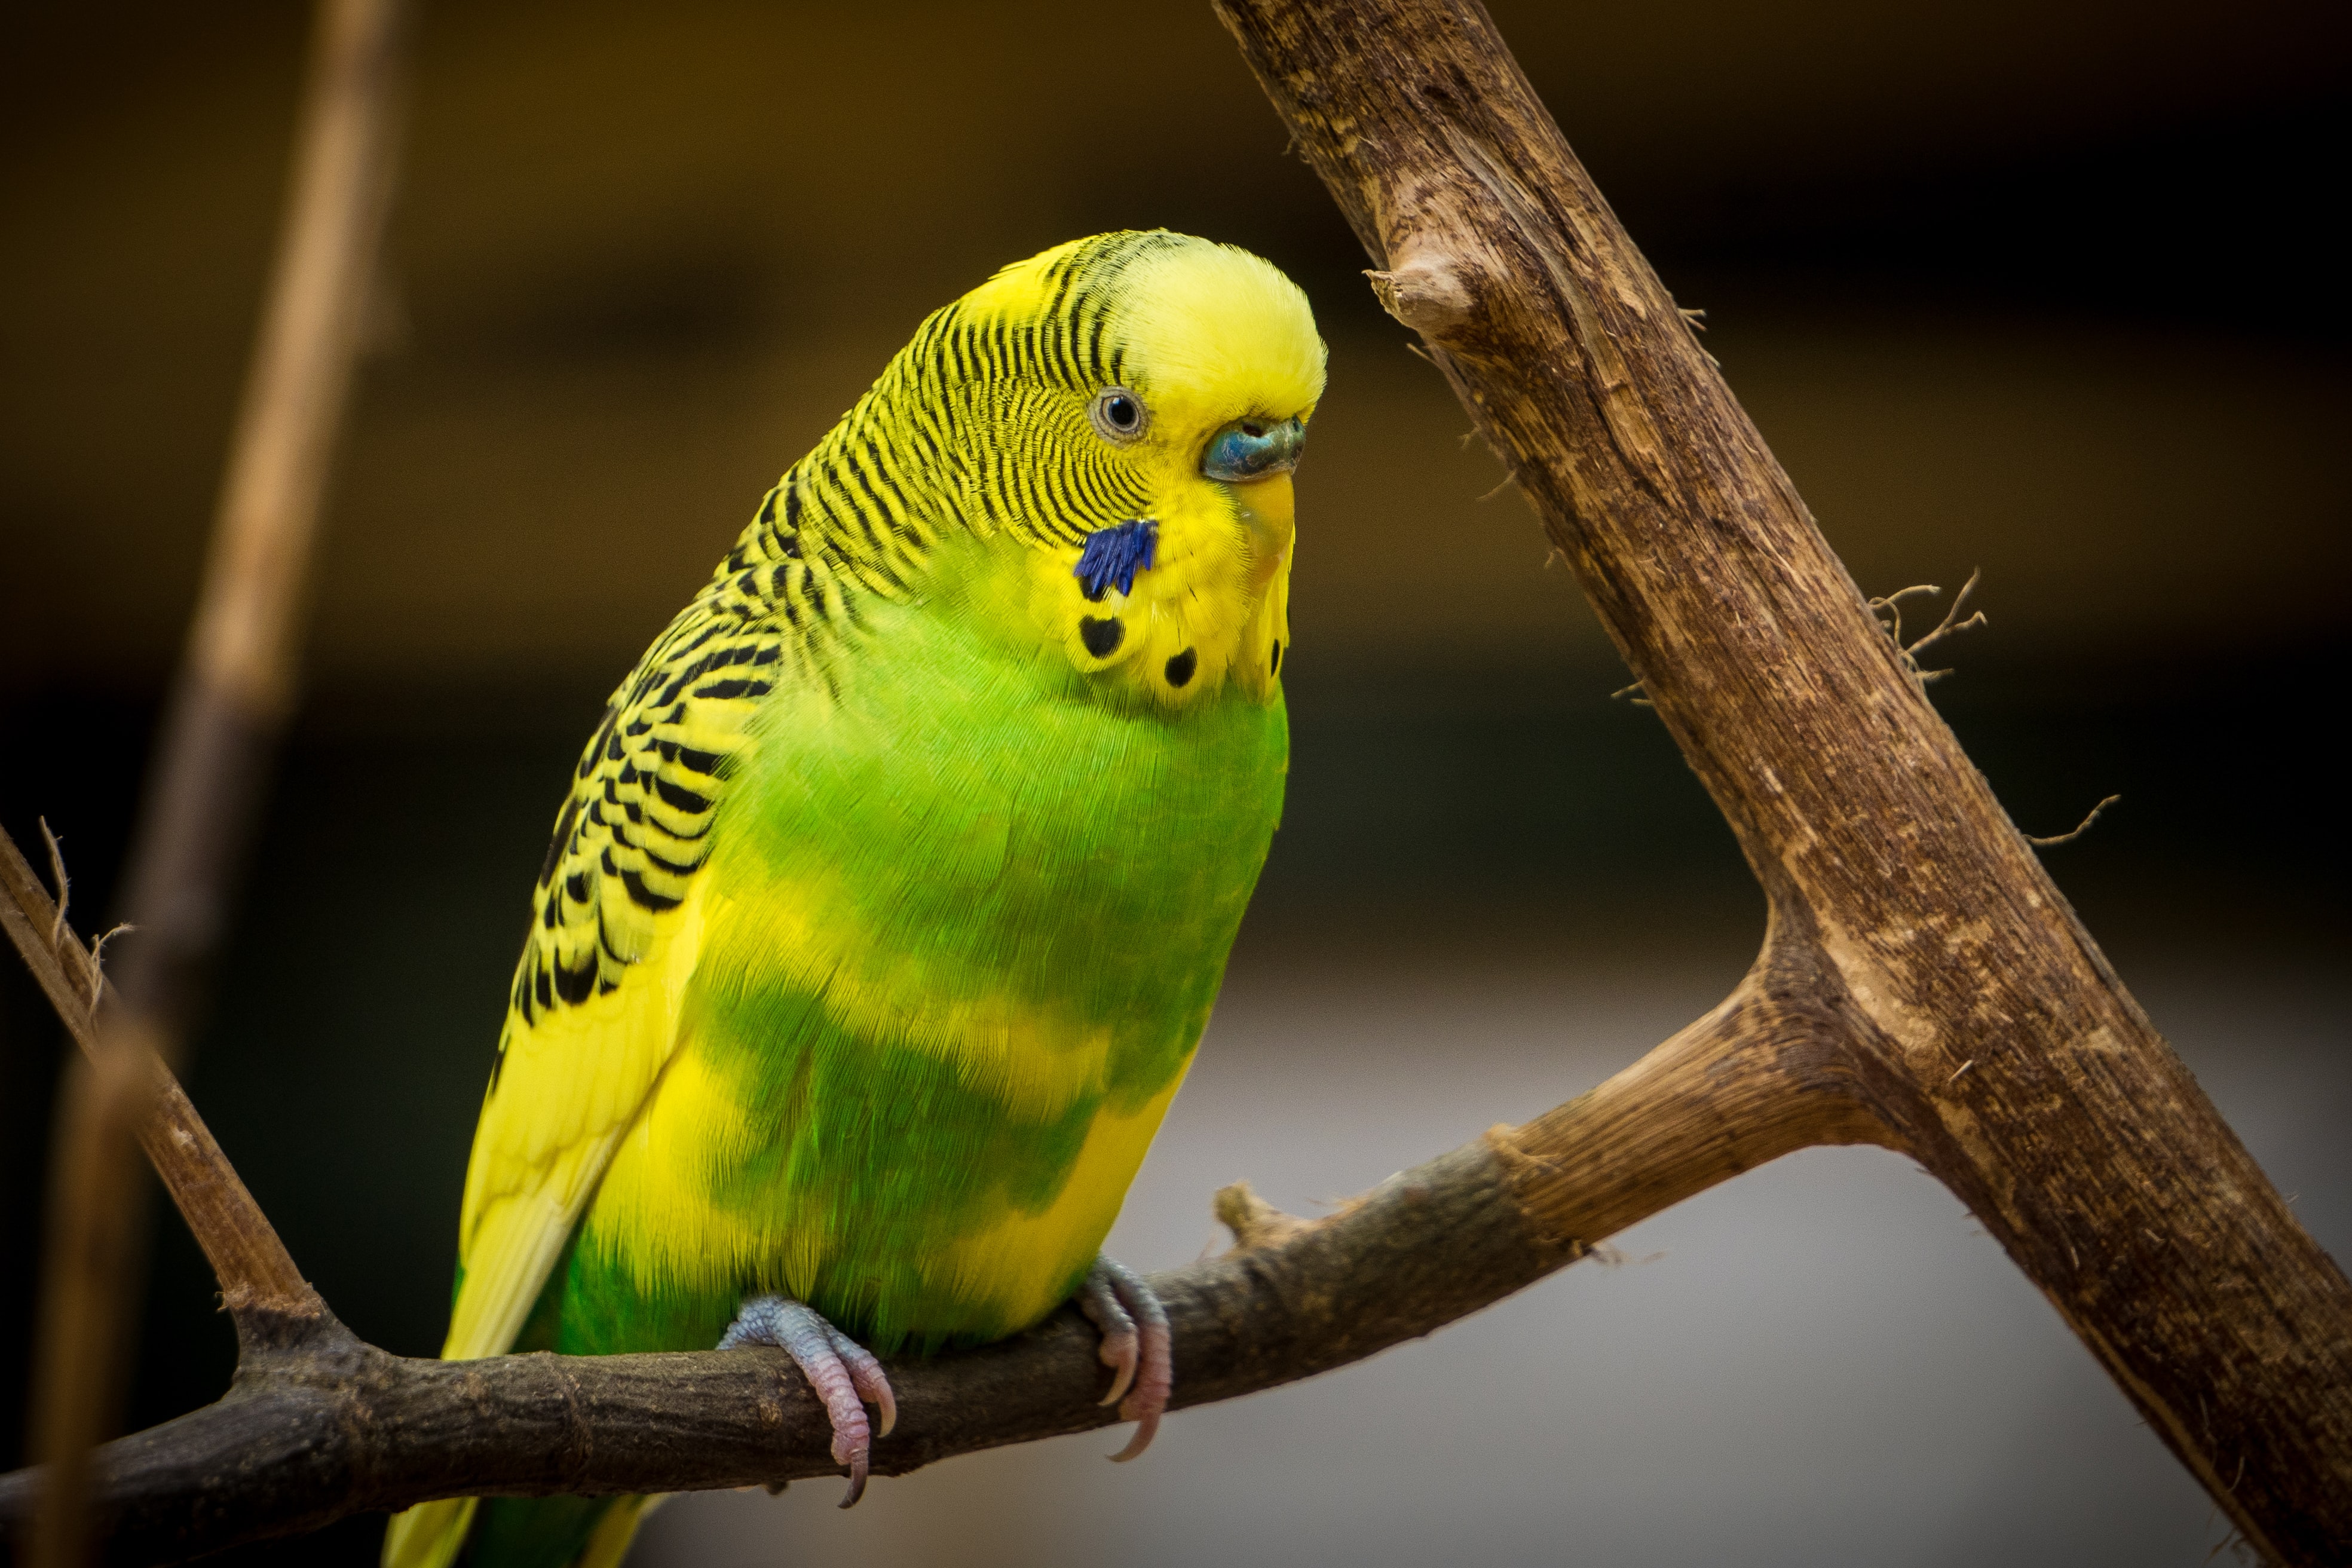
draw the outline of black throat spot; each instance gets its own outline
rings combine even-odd
[[[1107,658],[1117,650],[1123,641],[1124,623],[1116,616],[1108,617],[1082,616],[1079,621],[1079,633],[1082,643],[1089,654],[1097,658]]]

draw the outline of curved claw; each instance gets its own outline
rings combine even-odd
[[[840,1508],[853,1507],[861,1498],[868,1477],[872,1432],[865,1408],[866,1400],[877,1405],[882,1416],[881,1434],[887,1436],[896,1422],[895,1395],[877,1358],[803,1303],[780,1295],[749,1299],[719,1342],[720,1350],[759,1343],[782,1349],[797,1366],[826,1410],[833,1433],[832,1457],[849,1470],[849,1485]]]
[[[1137,1422],[1136,1427],[1128,1443],[1120,1451],[1108,1457],[1111,1462],[1119,1463],[1129,1462],[1143,1454],[1156,1436],[1165,1405],[1164,1394],[1158,1406],[1138,1414],[1122,1407],[1121,1415]]]
[[[1110,1458],[1116,1462],[1129,1461],[1144,1452],[1155,1436],[1172,1390],[1172,1337],[1164,1307],[1142,1279],[1108,1257],[1097,1259],[1078,1296],[1078,1305],[1103,1332],[1099,1358],[1115,1372],[1112,1388],[1100,1403],[1118,1405],[1120,1416],[1138,1425],[1127,1447]]]
[[[881,1419],[875,1435],[877,1438],[887,1436],[895,1426],[897,1416],[895,1394],[879,1362],[872,1352],[827,1322],[826,1327],[834,1345],[862,1402],[877,1405]]]
[[[1104,1364],[1114,1369],[1114,1381],[1110,1389],[1097,1403],[1107,1407],[1118,1403],[1134,1380],[1139,1362],[1139,1347],[1136,1323],[1120,1300],[1114,1283],[1105,1266],[1119,1267],[1104,1258],[1091,1270],[1078,1300],[1081,1309],[1097,1325],[1103,1335],[1097,1356]]]
[[[1132,1384],[1139,1367],[1139,1354],[1137,1334],[1130,1331],[1123,1334],[1106,1335],[1099,1354],[1102,1361],[1115,1370],[1113,1384],[1098,1404],[1104,1407],[1118,1404]]]

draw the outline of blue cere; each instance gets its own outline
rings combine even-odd
[[[1088,601],[1101,600],[1109,587],[1115,586],[1124,595],[1131,592],[1135,574],[1154,565],[1158,530],[1154,520],[1139,518],[1108,528],[1096,531],[1087,537],[1073,574],[1079,578]]]
[[[1305,438],[1305,422],[1297,418],[1278,422],[1255,417],[1232,422],[1214,435],[1204,450],[1201,469],[1207,478],[1229,481],[1244,481],[1295,468],[1299,459]]]

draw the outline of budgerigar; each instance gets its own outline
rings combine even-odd
[[[1165,1409],[1171,1380],[1165,1318],[1141,1281],[1097,1251],[1194,1052],[1280,813],[1288,745],[1282,693],[1296,462],[1324,383],[1325,353],[1302,292],[1271,265],[1242,250],[1162,231],[1076,240],[1017,264],[931,316],[839,424],[777,483],[712,578],[613,696],[556,820],[467,1171],[448,1358],[780,1344],[826,1403],[854,1502],[869,1460],[868,1403],[888,1430],[890,1392],[873,1354],[987,1342],[1020,1331],[1075,1296],[1097,1321],[1139,1452]],[[465,1546],[485,1566],[618,1563],[643,1500],[504,1499],[428,1503],[397,1518],[383,1548],[389,1568],[446,1564]]]

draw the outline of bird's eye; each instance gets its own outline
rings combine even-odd
[[[1118,444],[1130,443],[1142,435],[1148,423],[1147,412],[1141,399],[1129,389],[1113,385],[1097,394],[1089,407],[1089,416],[1094,426],[1104,438]]]

